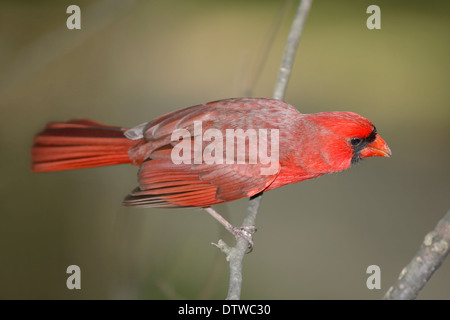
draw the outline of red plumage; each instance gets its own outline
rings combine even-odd
[[[89,120],[73,120],[65,123],[49,123],[43,131],[35,137],[32,152],[32,157],[33,161],[32,168],[33,172],[42,172],[94,167],[114,164],[131,163],[128,153],[129,148],[136,143],[128,139],[124,136],[122,128],[110,126]]]
[[[370,121],[356,114],[348,112],[333,112],[313,114],[302,114],[284,101],[262,98],[242,98],[221,100],[178,110],[131,129],[110,126],[88,120],[74,120],[64,123],[51,123],[35,138],[32,150],[32,170],[36,172],[65,170],[128,163],[139,165],[139,186],[123,201],[126,206],[153,207],[205,207],[250,196],[288,184],[347,169],[355,162],[362,158],[374,156],[389,156],[391,152]],[[177,130],[192,133],[192,142],[195,142],[195,121],[201,121],[202,135],[210,129],[227,137],[227,129],[266,129],[279,131],[279,161],[274,164],[270,174],[262,174],[262,169],[269,167],[261,163],[217,163],[195,163],[193,154],[191,163],[174,164],[172,153],[177,143],[172,139],[172,133]],[[251,159],[250,148],[245,148],[245,160]],[[203,144],[201,150],[203,155],[208,144]],[[240,156],[237,151],[231,160],[235,160]],[[267,143],[272,142],[272,136],[268,136]],[[233,140],[235,148],[238,140]]]

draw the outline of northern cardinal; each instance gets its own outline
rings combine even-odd
[[[62,123],[50,123],[35,137],[32,149],[32,171],[39,172],[66,170],[128,163],[139,166],[139,185],[123,202],[124,206],[139,207],[206,207],[250,196],[285,185],[348,169],[361,159],[376,156],[389,157],[391,152],[370,121],[357,114],[349,112],[327,112],[312,114],[302,114],[289,104],[279,100],[264,98],[239,98],[221,100],[193,106],[166,114],[131,129],[107,125],[89,120],[74,120]],[[205,134],[208,130],[227,137],[227,129],[278,130],[278,161],[270,164],[271,169],[262,175],[262,169],[267,169],[269,165],[260,162],[250,163],[251,152],[247,141],[245,150],[231,155],[235,161],[239,156],[248,162],[242,163],[230,161],[230,155],[221,163],[207,163],[194,158],[194,153],[181,155],[188,163],[175,163],[172,155],[180,137],[174,139],[172,135],[177,130],[190,133],[193,144],[199,133],[194,126],[196,122],[201,124],[201,134]],[[202,143],[200,155],[207,149],[208,143]],[[274,139],[267,133],[266,143]],[[268,149],[267,154],[277,151]],[[232,142],[236,146],[237,140]]]
[[[39,172],[66,170],[129,163],[139,166],[139,186],[122,203],[127,206],[140,207],[204,207],[255,195],[285,185],[348,169],[354,163],[363,158],[376,156],[389,157],[391,152],[370,121],[357,114],[349,112],[327,112],[312,114],[302,114],[290,105],[280,100],[264,98],[239,98],[221,100],[193,106],[169,113],[131,129],[107,125],[89,120],[73,120],[61,123],[50,123],[34,139],[32,150],[32,171]],[[171,155],[176,142],[171,141],[171,135],[178,128],[193,132],[194,121],[202,121],[203,134],[207,129],[214,128],[226,135],[226,129],[239,128],[243,130],[265,128],[279,130],[279,162],[272,174],[260,175],[260,169],[265,165],[245,163],[202,164],[174,164]],[[245,148],[247,160],[250,148]]]

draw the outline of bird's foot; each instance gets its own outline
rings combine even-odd
[[[235,237],[237,241],[240,237],[241,238],[245,239],[248,243],[248,249],[247,253],[249,253],[253,251],[254,243],[252,238],[253,232],[254,234],[257,230],[255,226],[249,226],[235,227],[233,226],[230,231]]]
[[[256,232],[256,226],[249,226],[235,227],[225,219],[217,212],[211,207],[206,207],[208,208],[204,208],[207,212],[219,222],[231,233],[235,236],[236,240],[240,238],[245,239],[248,243],[248,249],[247,253],[252,252],[254,244],[252,238],[252,234]]]

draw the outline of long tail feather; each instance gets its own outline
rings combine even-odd
[[[125,128],[111,126],[88,120],[73,120],[65,123],[49,123],[42,132],[35,137],[32,149],[32,165],[31,167],[34,172],[41,172],[65,170],[103,166],[118,164],[131,163],[128,152],[129,148],[138,142],[127,139],[124,135]]]

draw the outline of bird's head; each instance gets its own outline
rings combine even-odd
[[[386,157],[390,157],[391,151],[385,141],[381,138],[373,124],[365,118],[355,113],[349,112],[325,112],[308,115],[308,120],[312,122],[317,134],[316,139],[320,145],[320,156],[324,168],[329,166],[329,172],[334,172],[344,170],[348,168],[353,164],[364,158],[377,156]]]

